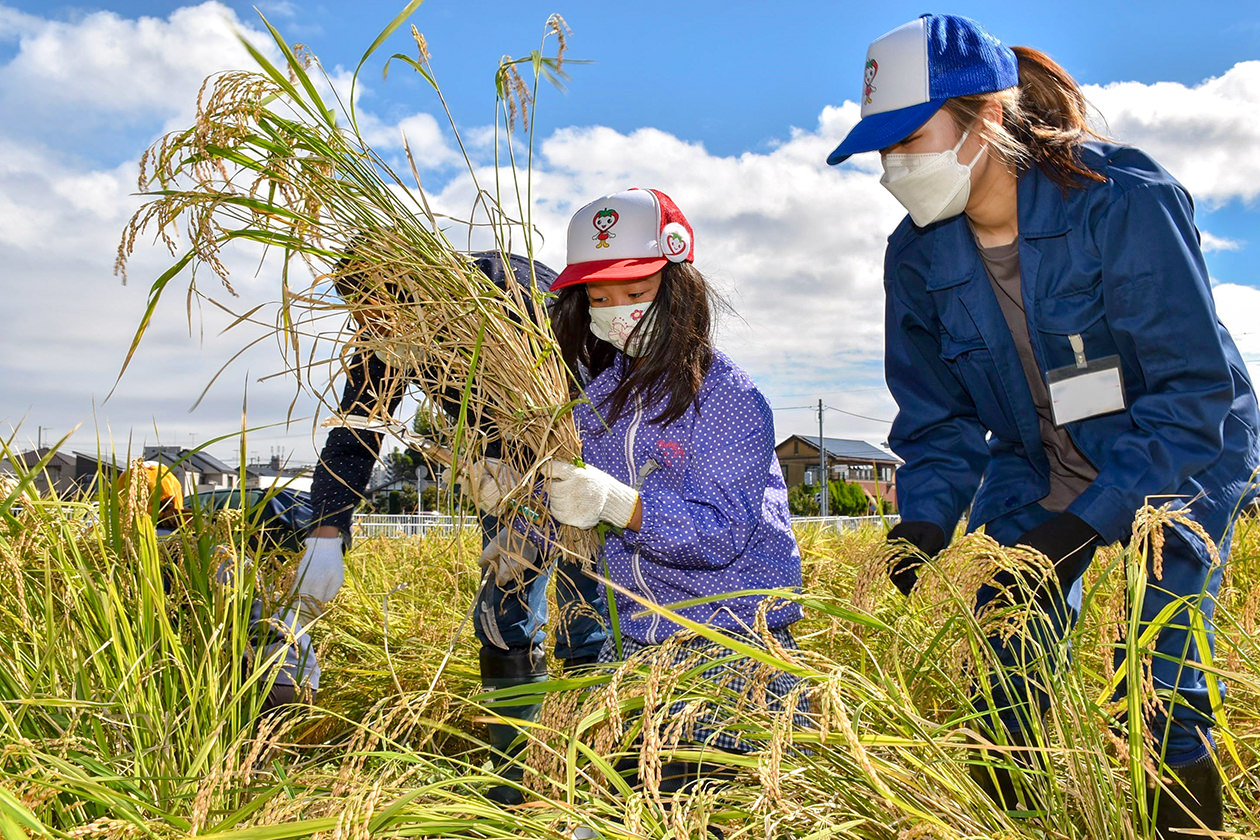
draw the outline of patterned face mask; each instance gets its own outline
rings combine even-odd
[[[620,306],[590,307],[590,330],[597,338],[607,341],[626,354],[633,357],[641,356],[646,350],[651,338],[651,324],[637,333],[633,342],[627,345],[631,334],[648,312],[652,302],[644,302]]]

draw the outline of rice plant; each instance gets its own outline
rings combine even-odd
[[[250,604],[285,593],[292,558],[251,548],[251,524],[230,517],[159,544],[142,497],[119,497],[102,481],[93,499],[35,499],[29,472],[0,490],[0,833],[8,838],[212,837],[221,840],[387,837],[567,837],[580,828],[607,838],[700,838],[715,827],[731,838],[1148,838],[1140,788],[1159,773],[1142,725],[1152,692],[1142,676],[1151,645],[1141,629],[1123,621],[1125,599],[1138,598],[1170,509],[1143,510],[1129,548],[1104,550],[1087,575],[1081,621],[1062,643],[1037,652],[1022,675],[1044,685],[1052,701],[1030,745],[1009,745],[972,706],[977,675],[993,669],[987,635],[1019,631],[1028,609],[974,610],[975,586],[1013,564],[1036,571],[1039,558],[1002,548],[982,534],[960,537],[924,571],[920,588],[906,601],[887,582],[883,529],[838,533],[814,527],[799,530],[807,584],[798,597],[806,611],[796,652],[729,639],[706,625],[688,629],[749,657],[748,687],[779,669],[801,676],[813,719],[804,727],[748,690],[700,679],[703,663],[674,666],[673,645],[642,652],[618,669],[560,676],[538,687],[547,705],[522,756],[527,805],[505,810],[484,796],[497,777],[484,744],[484,724],[499,697],[479,693],[463,615],[479,581],[473,534],[361,541],[347,557],[347,584],[312,632],[326,672],[318,706],[305,715],[257,719],[269,669],[250,640]],[[315,60],[271,30],[284,61],[277,67],[255,50],[258,69],[208,79],[194,125],[165,137],[146,155],[140,188],[151,197],[126,230],[119,265],[149,235],[169,246],[175,262],[153,285],[133,353],[163,295],[185,269],[209,270],[230,286],[226,248],[240,240],[277,254],[283,365],[300,385],[326,397],[325,383],[355,350],[385,353],[396,367],[437,371],[424,384],[429,400],[456,397],[462,409],[441,433],[458,464],[489,442],[481,416],[495,417],[507,457],[522,475],[514,499],[528,507],[537,462],[577,455],[566,380],[536,296],[494,289],[447,240],[418,183],[406,186],[358,134],[353,104],[335,100]],[[1228,685],[1218,712],[1232,832],[1260,837],[1260,663],[1255,624],[1260,598],[1260,532],[1243,517],[1220,598],[1214,676]],[[482,211],[501,248],[531,253],[528,127],[538,82],[563,73],[566,28],[554,17],[546,29],[558,50],[505,61],[496,77],[506,184],[480,190]],[[725,782],[666,797],[658,784],[664,763],[700,759],[720,769]],[[998,809],[972,779],[975,764],[1005,768],[1019,780],[1029,808]],[[751,748],[745,755],[704,749],[685,738],[690,722],[715,713]],[[341,301],[327,289],[337,273],[363,275],[360,287],[389,293]],[[426,44],[415,32],[416,55],[393,58],[434,81]],[[330,343],[316,324],[327,313],[349,314],[350,329]],[[418,5],[413,1],[367,49],[358,71]],[[568,548],[588,554],[590,546],[566,531]],[[619,770],[636,765],[642,785],[630,785]],[[1116,647],[1125,652],[1122,675],[1110,669]]]
[[[433,405],[458,406],[458,412],[435,412],[444,458],[459,466],[481,455],[487,445],[498,442],[517,479],[508,495],[508,510],[557,531],[563,545],[587,559],[593,546],[585,533],[551,522],[544,504],[532,500],[538,465],[550,458],[575,459],[581,449],[571,417],[571,383],[549,328],[543,292],[513,284],[499,290],[444,235],[447,220],[431,210],[413,160],[409,185],[360,136],[353,100],[340,102],[314,56],[293,48],[268,24],[284,63],[279,68],[244,40],[259,68],[208,78],[199,96],[195,124],[162,137],[142,156],[139,189],[148,198],[126,226],[119,249],[118,270],[146,237],[157,238],[177,259],[152,285],[147,311],[131,346],[133,354],[166,287],[189,270],[188,295],[197,293],[197,271],[211,271],[231,293],[228,250],[248,244],[272,251],[279,316],[274,327],[295,385],[313,392],[334,412],[340,395],[329,393],[331,379],[358,352],[375,353],[389,362],[392,375]],[[467,170],[479,194],[473,216],[485,219],[499,250],[533,256],[528,160],[532,150],[531,109],[540,81],[562,79],[568,28],[558,15],[546,23],[543,45],[522,59],[504,58],[496,74],[497,108],[508,160],[495,167],[496,184],[482,185],[471,160]],[[441,98],[425,41],[412,27],[418,56],[393,55],[425,78]],[[414,0],[390,23],[365,53],[354,78],[385,39],[420,5]],[[350,328],[328,339],[317,326],[329,314],[349,315]],[[380,388],[382,404],[369,407],[369,419],[386,421],[388,395],[406,386],[396,381]],[[525,159],[518,169],[516,157],[523,133]],[[532,68],[532,85],[521,78],[521,67]],[[541,51],[551,39],[557,43],[553,56]],[[257,308],[239,316],[242,322],[254,319]]]
[[[290,557],[250,549],[250,523],[231,518],[190,530],[172,544],[155,542],[142,499],[112,496],[105,481],[94,499],[24,499],[0,534],[0,830],[8,836],[277,838],[410,836],[557,837],[582,826],[609,838],[701,836],[712,825],[730,837],[955,838],[1147,838],[1138,792],[1156,770],[1139,721],[1124,720],[1124,706],[1149,701],[1149,686],[1138,679],[1113,703],[1110,659],[1115,646],[1134,649],[1138,663],[1151,654],[1117,617],[1141,579],[1129,573],[1171,512],[1144,510],[1138,540],[1100,555],[1088,576],[1082,620],[1063,645],[1028,668],[1050,690],[1052,705],[1031,748],[1002,744],[971,708],[974,676],[990,664],[984,639],[1006,615],[974,615],[971,586],[978,565],[1027,561],[978,534],[958,539],[923,575],[923,586],[907,602],[887,583],[881,561],[883,530],[872,528],[841,534],[809,526],[798,533],[807,567],[799,651],[750,647],[752,686],[760,673],[784,668],[802,676],[811,702],[812,726],[800,727],[749,692],[698,678],[702,665],[674,667],[670,646],[639,654],[618,670],[559,676],[540,687],[547,706],[523,756],[528,805],[504,810],[484,798],[494,782],[483,731],[497,697],[479,693],[462,607],[477,585],[477,542],[470,533],[362,541],[348,556],[347,584],[313,634],[326,667],[319,707],[304,716],[256,720],[268,670],[249,645],[248,601],[283,593]],[[1260,547],[1253,521],[1242,519],[1217,615],[1219,630],[1214,668],[1229,685],[1221,710],[1221,759],[1229,783],[1229,825],[1238,837],[1257,836],[1260,667],[1253,628]],[[977,762],[1009,768],[1037,805],[1024,813],[1002,811],[976,785],[969,770]],[[687,723],[716,707],[752,750],[746,756],[702,749],[686,739]],[[664,763],[700,759],[722,770],[727,782],[668,797],[656,787]],[[633,763],[645,785],[631,787],[617,771]],[[238,574],[225,583],[219,574],[225,550]],[[739,646],[710,627],[694,626],[691,631]],[[452,640],[456,653],[437,671]]]

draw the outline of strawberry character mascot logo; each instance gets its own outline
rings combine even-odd
[[[610,340],[617,339],[624,345],[628,340],[631,334],[644,314],[644,310],[640,309],[636,309],[630,314],[629,319],[618,315],[614,320],[610,332]]]
[[[873,83],[878,71],[878,64],[876,60],[872,58],[867,60],[865,65],[863,74],[864,82],[863,94],[865,103],[869,105],[872,101],[871,97],[876,89]]]
[[[686,239],[680,232],[670,232],[664,239],[664,245],[663,250],[667,258],[673,259],[685,257],[688,246]]]
[[[598,211],[593,218],[592,223],[598,233],[592,237],[597,243],[595,248],[610,248],[609,240],[617,235],[610,232],[619,219],[619,214],[614,210],[607,207]]]

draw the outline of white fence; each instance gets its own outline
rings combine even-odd
[[[353,531],[356,537],[402,537],[421,536],[433,532],[448,533],[460,527],[469,528],[479,528],[479,523],[476,517],[454,517],[449,515],[433,513],[395,515],[385,514],[356,514],[353,520]]]
[[[474,517],[456,517],[434,513],[393,515],[383,514],[357,514],[352,521],[355,537],[400,537],[421,536],[431,532],[450,532],[459,527],[478,528],[480,522]],[[900,521],[897,515],[855,517],[841,516],[817,517],[793,517],[793,524],[828,527],[838,531],[853,530],[865,524],[880,526],[882,522],[892,525]]]
[[[899,515],[888,515],[860,516],[792,517],[793,524],[798,526],[802,525],[828,527],[837,531],[853,530],[865,525],[883,526],[885,524],[889,526],[897,524],[900,520]]]

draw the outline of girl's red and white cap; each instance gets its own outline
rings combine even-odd
[[[634,280],[654,274],[670,262],[692,262],[694,258],[694,234],[689,223],[669,196],[659,190],[633,188],[602,197],[583,206],[570,220],[567,243],[567,265],[551,287],[552,291],[580,283],[614,280]]]

